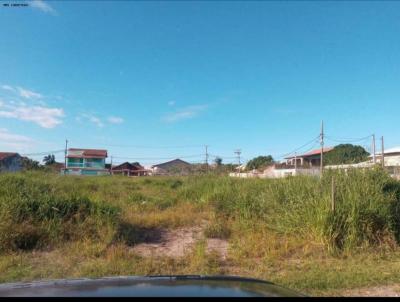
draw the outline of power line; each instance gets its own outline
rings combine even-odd
[[[39,156],[51,154],[58,153],[64,153],[65,151],[65,149],[61,149],[63,150],[48,151],[35,153],[25,154],[20,154],[23,156]]]
[[[324,137],[331,141],[337,142],[341,143],[340,142],[346,143],[344,142],[357,142],[366,140],[374,136],[373,135],[373,134],[360,138],[336,138],[329,136],[324,135],[326,136]]]
[[[123,159],[140,160],[164,160],[168,159],[185,158],[192,158],[199,157],[199,158],[203,156],[203,154],[200,154],[196,155],[192,155],[180,156],[162,157],[148,157],[144,158],[136,157],[127,157],[117,156],[113,156],[113,158],[118,159]]]
[[[211,157],[220,157],[226,159],[235,159],[238,157],[236,156],[223,156],[219,155],[209,154]]]
[[[278,156],[277,158],[286,157],[294,153],[307,146],[308,145],[312,144],[310,143],[315,143],[320,137],[320,135],[318,135],[318,136],[314,138],[308,142],[299,147],[288,153]]]
[[[95,144],[97,145],[107,147],[112,147],[129,148],[148,149],[170,149],[189,148],[198,148],[205,147],[202,145],[190,145],[170,146],[153,146],[133,145],[128,145],[110,144]]]

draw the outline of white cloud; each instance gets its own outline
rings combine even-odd
[[[109,118],[107,119],[109,123],[116,124],[120,124],[124,122],[124,119],[120,117],[113,116],[109,116],[111,117],[107,117]]]
[[[82,118],[84,118],[95,124],[96,126],[101,128],[102,126],[103,128],[104,124],[101,119],[93,115],[89,114],[81,114],[80,116],[76,118],[79,122],[81,119]]]
[[[62,123],[61,119],[64,115],[63,109],[59,108],[53,108],[38,106],[31,106],[33,107],[25,106],[20,106],[16,107],[8,106],[8,110],[4,110],[0,111],[0,117],[9,118],[14,118],[19,120],[33,122],[44,128],[53,128]]]
[[[169,101],[168,104],[170,106],[174,106],[176,102],[174,101]]]
[[[41,0],[32,0],[34,1],[30,1],[29,3],[31,7],[38,9],[46,13],[51,13],[49,14],[55,15],[57,14],[56,10],[53,8],[48,4],[45,1]]]
[[[36,99],[40,99],[44,97],[39,93],[35,92],[19,87],[17,87],[18,90],[21,97],[29,99],[33,98]]]
[[[64,112],[62,108],[52,108],[47,106],[45,102],[40,99],[45,98],[42,94],[18,86],[2,85],[1,88],[12,92],[12,95],[4,96],[0,101],[0,118],[11,118],[34,123],[44,128],[53,128],[62,123],[62,117],[64,117]],[[22,99],[30,99],[25,103]]]
[[[8,85],[2,85],[1,88],[5,90],[11,91],[15,91],[16,90],[12,87]]]
[[[207,107],[207,105],[198,105],[194,106],[190,106],[171,113],[169,113],[162,118],[166,122],[171,123],[186,119],[190,119],[196,117],[200,112],[204,111]]]
[[[26,148],[33,145],[34,141],[30,138],[22,135],[10,133],[8,129],[2,128],[0,128],[0,140],[1,144],[7,146],[11,148],[18,149]]]

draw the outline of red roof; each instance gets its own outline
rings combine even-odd
[[[107,150],[93,149],[84,149],[70,148],[69,150],[68,148],[68,153],[67,157],[74,158],[81,158],[83,157],[88,158],[88,157],[92,158],[94,157],[103,158],[107,157]],[[69,154],[71,153],[81,153],[79,154]]]
[[[317,149],[301,154],[297,155],[297,157],[306,157],[316,155],[320,155],[321,153],[321,149]],[[334,147],[324,147],[324,153],[328,152],[334,149],[332,148]],[[291,157],[286,157],[286,159],[294,158],[296,156],[289,156]]]
[[[0,152],[0,160],[2,160],[8,157],[17,155],[19,153],[7,152]]]

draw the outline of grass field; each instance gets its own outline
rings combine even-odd
[[[322,180],[308,177],[292,177],[284,179],[236,179],[223,176],[155,177],[130,178],[122,177],[68,177],[46,173],[0,174],[0,282],[76,277],[94,277],[120,275],[174,274],[231,274],[265,279],[311,295],[339,295],[346,289],[400,282],[400,250],[398,246],[400,226],[400,183],[392,179],[380,169],[369,171],[349,171],[348,175],[328,171]],[[146,257],[134,251],[136,246],[149,240],[149,234],[188,229],[202,225],[202,235],[182,257],[176,257],[155,255]],[[216,252],[206,250],[209,239],[219,239],[228,245],[227,255],[224,259]],[[331,211],[331,180],[334,176],[336,185],[336,211]]]

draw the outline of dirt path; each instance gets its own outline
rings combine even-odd
[[[205,225],[200,226],[181,228],[174,230],[157,230],[153,235],[150,231],[146,236],[146,240],[142,243],[138,244],[131,248],[134,252],[144,257],[169,257],[178,258],[184,256],[193,249],[197,241],[204,239],[203,232]],[[206,251],[209,253],[213,251],[217,252],[221,256],[221,260],[225,260],[227,256],[228,244],[227,240],[217,239],[206,239]]]
[[[199,226],[179,228],[174,230],[159,229],[143,231],[143,241],[140,243],[132,247],[131,250],[144,257],[167,257],[178,258],[183,257],[192,250],[196,243],[200,240],[205,239],[203,232],[207,224],[203,224]],[[400,297],[400,284],[392,285],[360,288],[343,291],[334,296],[353,297]],[[227,240],[219,239],[206,239],[206,253],[216,252],[224,262],[227,258],[229,245]]]
[[[394,284],[396,285],[379,286],[373,287],[369,287],[361,288],[357,289],[347,290],[341,293],[341,296],[350,297],[400,297],[400,284]]]

